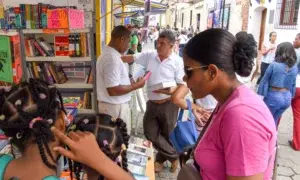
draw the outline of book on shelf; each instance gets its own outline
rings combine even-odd
[[[30,78],[38,78],[45,81],[49,84],[51,85],[55,83],[58,84],[62,84],[68,81],[68,78],[65,73],[62,66],[60,65],[56,65],[53,63],[43,62],[45,63],[32,62],[28,62],[27,65],[28,70]]]
[[[25,39],[25,48],[26,56],[29,57],[58,57],[62,56],[79,57],[88,57],[90,53],[89,52],[89,45],[88,47],[89,40],[86,33],[77,33],[79,34],[65,35],[59,35],[54,37],[54,43],[48,42],[43,38],[42,37],[36,38],[29,38]],[[53,45],[50,44],[55,44]]]
[[[75,6],[54,6],[49,4],[40,3],[36,4],[19,4],[19,6],[14,7],[10,7],[6,9],[1,4],[0,11],[0,29],[32,29],[53,28],[60,28],[77,29],[84,28],[87,23],[85,19],[87,12],[79,9]],[[57,17],[57,13],[60,14],[64,13],[59,17]],[[91,21],[91,17],[88,16],[88,21]],[[1,17],[1,13],[3,14]]]
[[[0,36],[0,84],[3,85],[10,85],[13,83],[19,83],[22,77],[22,66],[20,52],[20,37],[17,35],[13,36]]]

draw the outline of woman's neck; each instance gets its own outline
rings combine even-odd
[[[242,84],[237,80],[229,81],[224,81],[220,83],[219,87],[218,89],[217,87],[215,91],[211,93],[215,99],[219,102],[220,105],[223,105],[228,99],[237,87],[238,87]]]

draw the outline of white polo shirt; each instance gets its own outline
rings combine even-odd
[[[152,73],[150,77],[147,82],[147,87],[150,87],[157,84],[165,82],[169,82],[174,81],[179,84],[184,84],[183,78],[184,74],[184,66],[182,58],[177,55],[174,53],[166,59],[162,61],[159,59],[157,51],[152,51],[150,52],[145,52],[137,54],[134,57],[136,63],[142,65],[147,71],[151,71]],[[147,93],[149,100],[161,100],[169,98],[171,96],[167,95],[154,93],[148,88],[147,89]]]
[[[130,85],[131,83],[130,84],[129,74],[127,69],[121,58],[121,54],[113,48],[107,46],[104,50],[102,55],[99,58],[97,62],[96,68],[97,68],[96,76],[97,88],[97,97],[98,101],[113,104],[121,104],[129,102],[131,98],[131,93],[126,94],[121,96],[110,96],[108,93],[107,88],[114,87],[121,85]]]

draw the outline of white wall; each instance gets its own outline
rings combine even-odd
[[[276,21],[278,21],[279,16],[276,16],[276,14],[281,14],[277,12],[276,11],[277,0],[272,0],[270,4],[269,1],[264,1],[267,2],[263,5],[257,4],[256,0],[252,0],[252,6],[250,9],[248,29],[249,34],[250,33],[255,32],[260,30],[258,22],[255,15],[255,9],[260,8],[267,8],[267,14],[265,30],[265,41],[267,41],[269,36],[269,33],[273,31],[277,32],[277,44],[281,43],[286,41],[291,42],[293,41],[296,35],[296,34],[300,32],[300,13],[299,11],[298,18],[298,25],[296,29],[274,28],[276,27],[274,25]],[[273,24],[269,24],[269,22],[270,10],[275,10],[274,13],[274,20]]]
[[[235,4],[237,3],[233,2],[231,3],[230,4],[230,13],[229,26],[229,30],[228,28],[229,32],[230,32],[235,35],[237,33],[241,31],[242,29],[242,22],[243,24],[242,15],[242,5],[237,5]]]

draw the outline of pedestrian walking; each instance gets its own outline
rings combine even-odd
[[[295,96],[292,101],[293,119],[294,117],[293,126],[293,139],[290,141],[289,142],[291,146],[294,150],[300,151],[300,73],[300,32],[296,37],[293,44],[296,52],[297,60],[298,73],[296,83],[296,89]]]
[[[291,105],[291,101],[295,94],[296,87],[295,86],[296,81],[296,77],[298,70],[296,63],[296,54],[293,46],[290,42],[286,42],[278,45],[275,58],[275,62],[271,63],[261,81],[258,90],[258,94],[264,97],[264,101],[269,108],[274,118],[275,123],[278,127],[279,123],[278,122],[281,116],[287,108]]]

